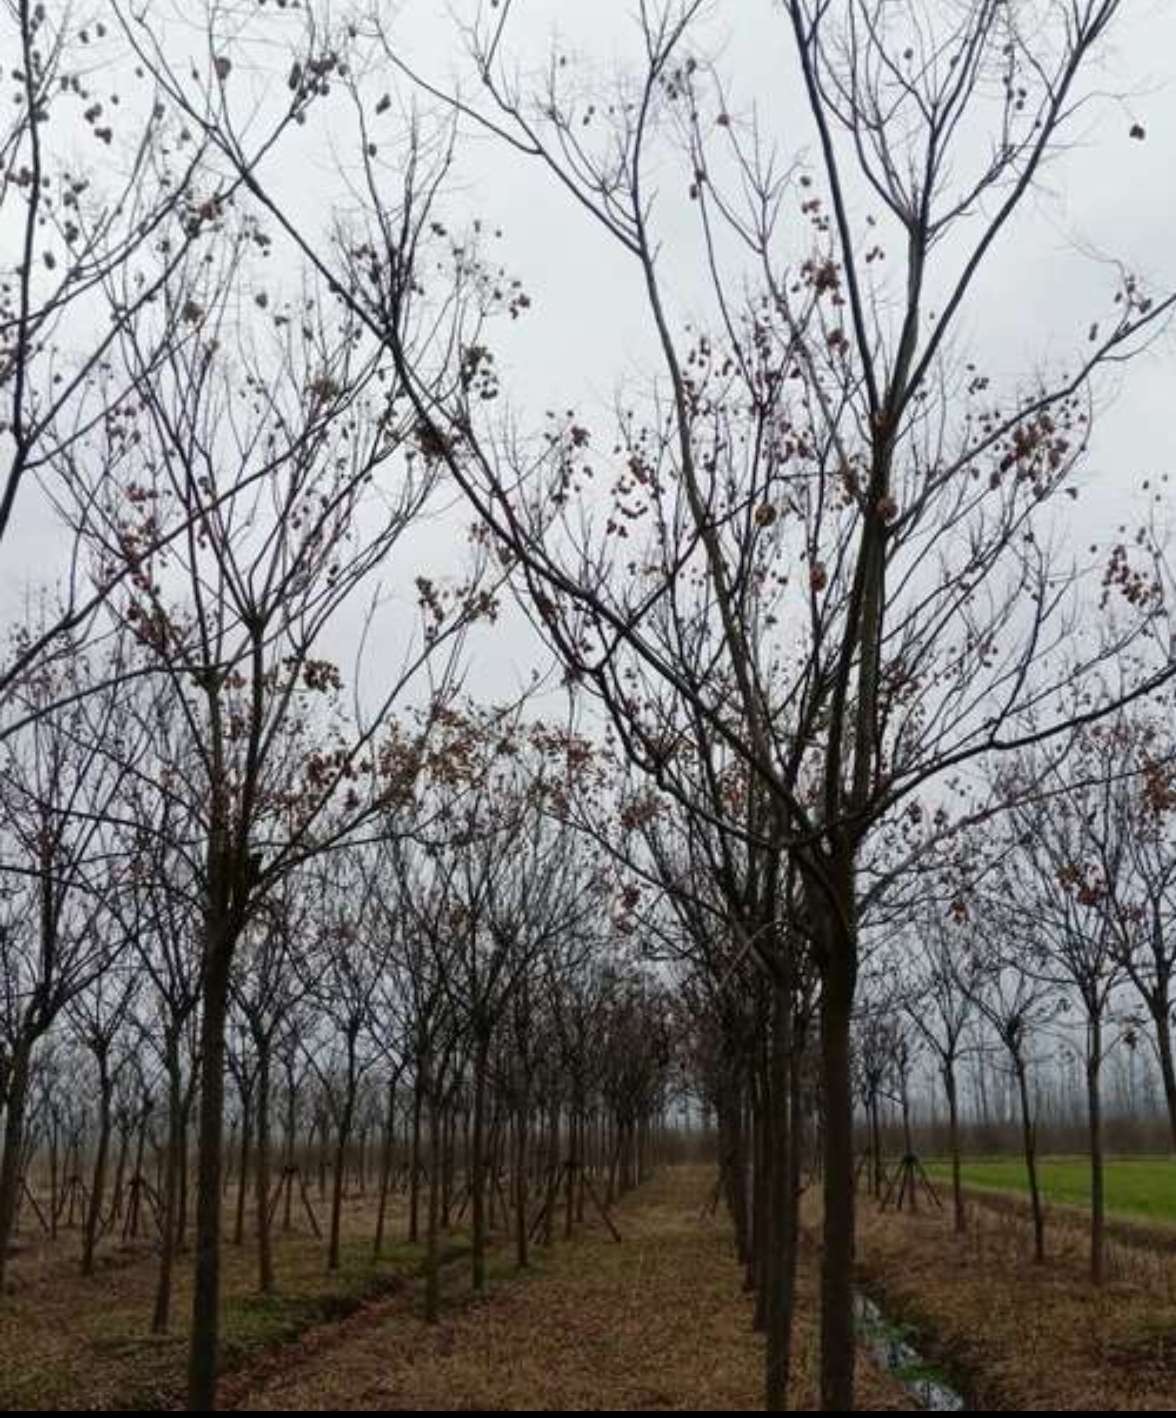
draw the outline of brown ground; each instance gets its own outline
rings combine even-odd
[[[723,1218],[699,1216],[714,1183],[711,1168],[669,1168],[616,1209],[624,1241],[616,1246],[596,1220],[582,1226],[572,1241],[537,1251],[534,1272],[517,1277],[507,1246],[491,1253],[489,1296],[475,1301],[468,1295],[468,1261],[461,1255],[446,1269],[447,1303],[442,1323],[430,1328],[419,1319],[418,1250],[396,1243],[389,1263],[374,1273],[368,1262],[371,1201],[350,1204],[344,1272],[327,1277],[321,1247],[306,1231],[277,1239],[279,1297],[255,1297],[253,1249],[226,1246],[225,1331],[236,1373],[224,1381],[224,1400],[246,1408],[377,1409],[758,1408],[764,1357]],[[1176,1257],[1160,1247],[1111,1245],[1108,1284],[1099,1292],[1086,1281],[1085,1231],[1057,1217],[1048,1228],[1049,1264],[1032,1266],[1026,1222],[1020,1214],[972,1204],[968,1236],[957,1240],[941,1214],[882,1214],[863,1196],[859,1255],[863,1279],[894,1318],[911,1323],[920,1352],[962,1378],[973,1407],[988,1410],[1172,1410],[1176,1405]],[[100,1274],[85,1282],[75,1273],[79,1238],[73,1231],[52,1246],[36,1241],[12,1264],[12,1292],[0,1299],[0,1409],[176,1405],[182,1393],[189,1297],[186,1259],[178,1272],[173,1336],[147,1336],[156,1262],[148,1248],[107,1245]],[[801,1272],[796,1407],[812,1406],[815,1359],[813,1255],[806,1253]],[[862,1359],[859,1407],[908,1409],[905,1392]],[[354,1307],[379,1286],[394,1292],[365,1302],[350,1317],[324,1323],[326,1313]],[[405,1233],[402,1201],[390,1225],[394,1239]]]
[[[107,1238],[99,1248],[97,1274],[84,1280],[77,1271],[81,1244],[78,1230],[63,1230],[56,1241],[45,1240],[26,1211],[0,1306],[0,1410],[177,1406],[184,1391],[188,1321],[191,1302],[191,1255],[180,1256],[174,1277],[172,1333],[161,1337],[148,1334],[158,1270],[158,1259],[147,1239],[123,1245],[118,1237]],[[223,1332],[228,1363],[237,1364],[331,1312],[354,1306],[362,1296],[417,1266],[421,1251],[398,1242],[405,1230],[402,1203],[392,1217],[387,1261],[374,1269],[369,1260],[374,1212],[372,1200],[356,1199],[346,1204],[342,1271],[331,1277],[325,1272],[325,1251],[299,1216],[288,1235],[274,1228],[278,1295],[268,1300],[256,1295],[256,1256],[251,1235],[242,1248],[226,1244],[223,1254]],[[230,1192],[226,1227],[231,1229],[234,1198]]]
[[[502,1254],[485,1300],[464,1299],[464,1270],[455,1302],[439,1326],[426,1326],[407,1297],[394,1298],[314,1336],[295,1364],[282,1363],[255,1385],[235,1386],[235,1401],[245,1409],[455,1410],[664,1409],[736,1410],[762,1408],[763,1343],[751,1330],[751,1300],[743,1294],[726,1221],[699,1215],[714,1181],[706,1167],[667,1169],[616,1208],[615,1218],[624,1240],[617,1246],[599,1224],[589,1221],[573,1238],[537,1255],[536,1271],[520,1279]],[[796,1406],[814,1407],[814,1277],[811,1257],[806,1257],[801,1276],[801,1306],[806,1315],[799,1325]],[[908,1410],[912,1406],[904,1390],[862,1358],[859,1370],[859,1404],[862,1409]]]
[[[1031,1236],[1024,1215],[969,1203],[969,1231],[962,1239],[953,1236],[948,1216],[923,1209],[917,1216],[879,1213],[874,1203],[862,1198],[859,1215],[859,1264],[866,1287],[884,1298],[887,1312],[910,1322],[919,1331],[921,1351],[961,1376],[972,1407],[983,1410],[1172,1410],[1176,1405],[1176,1260],[1166,1249],[1110,1245],[1107,1282],[1099,1291],[1087,1280],[1087,1238],[1084,1228],[1056,1221],[1047,1228],[1047,1265],[1033,1266]]]
[[[625,1239],[617,1246],[595,1217],[578,1227],[572,1241],[536,1250],[533,1270],[519,1277],[505,1243],[490,1254],[488,1295],[474,1301],[460,1235],[445,1243],[458,1252],[444,1270],[446,1302],[442,1323],[428,1327],[419,1317],[419,1249],[396,1243],[385,1266],[374,1272],[368,1260],[373,1223],[373,1202],[358,1200],[347,1206],[343,1273],[326,1276],[323,1247],[305,1229],[277,1238],[278,1296],[256,1297],[253,1246],[225,1246],[223,1328],[231,1373],[222,1380],[223,1405],[245,1408],[373,1409],[756,1408],[762,1404],[763,1341],[751,1331],[752,1300],[744,1294],[725,1219],[700,1215],[713,1186],[712,1168],[667,1168],[614,1212]],[[26,1225],[0,1308],[0,1410],[178,1407],[182,1402],[190,1289],[188,1257],[178,1264],[171,1336],[147,1335],[157,1263],[148,1243],[105,1242],[98,1274],[86,1281],[77,1274],[78,1233],[70,1230],[50,1244]],[[796,1404],[811,1407],[815,1346],[813,1260],[806,1256],[800,1279]],[[893,1410],[911,1407],[904,1390],[863,1361],[860,1370],[861,1407]],[[404,1202],[399,1199],[389,1226],[393,1239],[405,1234]],[[327,1322],[332,1306],[350,1313]]]

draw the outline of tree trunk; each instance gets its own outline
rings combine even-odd
[[[770,1186],[771,1150],[769,1104],[762,1060],[754,1065],[751,1097],[753,1149],[752,1176],[752,1231],[749,1263],[744,1276],[744,1290],[756,1294],[752,1325],[755,1332],[766,1332],[768,1319],[768,1267],[770,1254],[771,1216],[771,1191]]]
[[[283,1167],[292,1169],[296,1164],[297,1102],[297,1093],[292,1064],[287,1060],[284,1064],[286,1086],[283,1126]],[[282,1233],[290,1233],[292,1225],[293,1187],[287,1184],[283,1189],[283,1206]]]
[[[178,1028],[170,1027],[165,1031],[165,1063],[168,1080],[168,1140],[166,1153],[160,1260],[160,1268],[151,1327],[152,1334],[166,1334],[169,1324],[174,1259],[179,1238],[180,1166],[185,1134],[180,1066]]]
[[[742,1093],[734,1066],[729,1070],[734,1077],[724,1086],[718,1105],[718,1121],[720,1160],[720,1181],[733,1225],[737,1259],[746,1266],[750,1255],[747,1184],[747,1142],[742,1117]]]
[[[239,1157],[240,1171],[239,1175],[233,1241],[234,1246],[242,1246],[244,1239],[244,1228],[249,1169],[253,1136],[253,1087],[242,1087],[242,1115]]]
[[[345,1175],[344,1171],[347,1146],[349,1142],[354,1109],[355,1087],[353,1080],[349,1079],[347,1091],[339,1121],[332,1194],[331,1220],[327,1270],[334,1271],[339,1268],[341,1235],[341,1214]]]
[[[480,1038],[476,1041],[474,1063],[472,1132],[470,1154],[469,1183],[471,1198],[472,1238],[472,1286],[474,1293],[480,1293],[485,1288],[485,1264],[486,1218],[484,1177],[485,1167],[485,1113],[488,1042]]]
[[[526,1089],[524,1089],[516,1119],[515,1150],[516,1257],[517,1264],[520,1269],[528,1267],[528,1229],[529,1223],[528,1208],[527,1145],[528,1136],[527,1123],[529,1103]]]
[[[134,1174],[136,1178],[143,1179],[144,1156],[150,1116],[152,1109],[149,1099],[141,1110],[138,1125]],[[141,1206],[142,1190],[141,1183],[135,1190],[136,1203]]]
[[[769,1191],[769,1230],[765,1239],[767,1254],[766,1283],[765,1410],[777,1412],[788,1411],[793,1311],[792,1276],[792,1252],[795,1242],[792,1226],[794,1211],[791,1197],[795,1143],[792,1124],[793,1002],[790,970],[785,965],[773,985],[773,1007],[766,1105]]]
[[[560,1109],[557,1102],[552,1104],[549,1120],[548,1154],[548,1164],[549,1174],[547,1192],[547,1202],[544,1213],[544,1244],[550,1247],[554,1238],[555,1187],[557,1182],[560,1159],[559,1130],[560,1124]]]
[[[378,1210],[372,1256],[377,1260],[381,1255],[385,1229],[388,1196],[391,1182],[395,1136],[396,1075],[389,1080],[380,1173]]]
[[[576,1148],[577,1142],[577,1111],[574,1101],[568,1112],[568,1154],[565,1160],[564,1233],[565,1240],[570,1240],[573,1233],[574,1211],[574,1194],[577,1160]]]
[[[440,1228],[446,1232],[450,1230],[455,1177],[458,1124],[457,1104],[454,1098],[444,1111],[442,1129],[441,1193],[440,1212]]]
[[[24,1128],[33,1040],[21,1038],[13,1049],[9,1066],[3,1154],[0,1160],[0,1295],[3,1290],[8,1251],[15,1225],[21,1180],[21,1166],[24,1147]]]
[[[255,1172],[255,1197],[258,1255],[258,1277],[259,1293],[269,1295],[274,1289],[274,1277],[270,1219],[271,1162],[270,1113],[270,1062],[271,1036],[263,1032],[255,1037],[257,1054],[256,1101],[257,1142]]]
[[[429,1113],[429,1171],[426,1268],[425,1319],[430,1325],[438,1321],[440,1308],[439,1191],[440,1153],[442,1145],[441,1111],[443,1104],[440,1087],[431,1091]]]
[[[1102,1054],[1102,1030],[1101,1019],[1096,1013],[1088,1020],[1088,1040],[1086,1070],[1091,1186],[1090,1278],[1094,1286],[1101,1286],[1104,1278],[1105,1222],[1103,1151],[1100,1080]]]
[[[419,1240],[420,1183],[423,1088],[421,1076],[421,1062],[418,1056],[414,1084],[411,1143],[409,1165],[410,1169],[409,1186],[409,1229],[408,1240],[413,1243]]]
[[[59,1122],[54,1111],[49,1127],[50,1206],[49,1218],[50,1224],[50,1239],[57,1240],[57,1232],[59,1184]],[[3,1268],[0,1264],[0,1287],[2,1287]]]
[[[943,1061],[943,1075],[949,1115],[949,1146],[951,1158],[954,1216],[954,1231],[961,1235],[966,1229],[966,1220],[961,1173],[961,1154],[957,1086],[954,1068],[954,1059],[949,1056]]]
[[[189,1205],[190,1157],[189,1136],[192,1112],[197,1095],[196,1090],[198,1078],[198,1061],[193,1059],[189,1085],[185,1092],[181,1115],[179,1162],[179,1193],[176,1244],[177,1254],[181,1254],[186,1250],[189,1218]]]
[[[320,1102],[317,1119],[317,1123],[319,1138],[317,1168],[318,1172],[318,1187],[320,1202],[326,1199],[328,1163],[330,1148],[329,1134],[330,1130],[330,1121],[325,1103]]]
[[[126,1167],[129,1150],[131,1133],[134,1129],[134,1123],[124,1115],[118,1124],[119,1144],[112,1181],[110,1221],[121,1218],[126,1180]]]
[[[855,981],[855,942],[847,939],[831,941],[823,973],[821,1012],[821,1060],[825,1116],[823,1186],[824,1207],[821,1282],[821,1336],[820,1379],[821,1407],[827,1411],[849,1411],[853,1408],[856,1349],[854,1329],[852,1282],[855,1214],[853,1144],[853,1115],[850,1031]],[[836,926],[829,935],[842,935]]]
[[[1034,1231],[1034,1262],[1043,1265],[1045,1258],[1044,1233],[1044,1217],[1036,1167],[1035,1148],[1035,1129],[1031,1119],[1026,1067],[1020,1053],[1014,1053],[1013,1059],[1020,1103],[1023,1143],[1028,1179]]]
[[[100,1228],[112,1126],[111,1106],[113,1093],[113,1081],[110,1075],[108,1049],[101,1047],[95,1050],[98,1065],[100,1090],[99,1103],[99,1133],[96,1157],[91,1180],[91,1191],[85,1221],[81,1267],[82,1276],[91,1276],[94,1271],[94,1256]]]
[[[1176,1153],[1176,1069],[1174,1065],[1170,1011],[1170,1006],[1166,998],[1152,1009],[1152,1015],[1156,1031],[1158,1055],[1168,1117],[1171,1146]]]
[[[212,918],[207,928],[203,1017],[201,1023],[200,1095],[198,1121],[197,1190],[193,1307],[188,1373],[188,1406],[190,1411],[215,1411],[216,1383],[219,1352],[219,1311],[220,1239],[222,1194],[225,1037],[232,944],[227,920]]]

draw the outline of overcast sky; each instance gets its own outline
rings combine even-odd
[[[1176,285],[1176,178],[1176,6],[1165,0],[1125,0],[1121,19],[1090,80],[1107,96],[1081,115],[1038,192],[997,247],[960,330],[979,363],[1009,383],[1063,363],[1083,346],[1091,321],[1106,315],[1115,277],[1112,257],[1138,272],[1160,291]],[[538,166],[484,135],[468,131],[445,195],[447,219],[458,225],[476,216],[503,230],[502,259],[523,281],[534,304],[526,317],[501,335],[504,396],[529,420],[548,407],[603,414],[620,389],[647,388],[657,362],[636,266]],[[1101,408],[1073,528],[1078,539],[1103,539],[1117,522],[1139,515],[1138,483],[1176,467],[1176,342],[1169,333],[1146,355],[1100,388]],[[715,1],[694,47],[714,53],[733,115],[748,119],[753,109],[785,161],[812,159],[814,147],[783,16],[769,0]],[[525,85],[555,51],[567,55],[582,89],[603,92],[642,63],[635,0],[516,0],[501,52]],[[351,135],[345,105],[275,149],[264,174],[308,229],[349,200],[345,184]],[[435,2],[373,7],[407,61],[438,86],[483,99],[461,51],[460,24],[471,22],[478,6],[455,0],[446,15]],[[680,171],[660,168],[654,219],[679,318],[706,311],[694,218]],[[471,688],[489,697],[507,694],[547,659],[518,616],[475,641]],[[5,546],[4,589],[10,612],[29,576],[44,577],[63,543],[30,496],[17,514],[17,536]],[[285,93],[288,42],[300,29],[300,15],[269,10],[271,27],[233,79],[242,106]],[[423,530],[410,565],[388,569],[391,598],[407,606],[412,576],[437,573],[453,561],[468,514],[457,508]],[[191,7],[172,9],[158,1],[147,8],[174,54],[200,51],[202,26]],[[1146,130],[1144,142],[1129,136],[1137,122]]]

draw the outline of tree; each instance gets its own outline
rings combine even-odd
[[[202,982],[199,882],[199,864],[195,846],[199,832],[198,804],[174,788],[187,779],[197,757],[185,721],[171,718],[168,685],[155,685],[137,700],[146,751],[144,757],[151,770],[137,774],[124,793],[123,813],[132,844],[130,894],[143,927],[136,935],[134,947],[141,968],[150,980],[158,1011],[159,1027],[146,1032],[163,1065],[166,1090],[167,1123],[160,1216],[160,1266],[150,1332],[167,1333],[170,1324],[173,1268],[186,1223],[189,1127],[199,1073],[195,1029]]]
[[[1001,908],[1005,897],[984,896],[974,904],[975,918],[964,917],[965,934],[957,980],[985,1021],[990,1025],[1007,1056],[1016,1083],[1034,1234],[1034,1261],[1041,1265],[1045,1259],[1044,1214],[1036,1163],[1036,1107],[1029,1090],[1034,1036],[1057,1018],[1059,1004],[1056,992],[1049,984],[1025,971],[1022,960],[1010,957],[1007,948],[1011,923]]]
[[[316,1002],[320,1016],[329,1023],[336,1042],[323,1068],[315,1064],[336,1131],[327,1269],[339,1268],[342,1206],[345,1181],[347,1150],[351,1142],[361,1081],[375,1061],[371,1047],[374,1001],[392,946],[386,935],[374,929],[372,904],[361,862],[330,858],[316,874],[315,893],[319,903],[313,946],[303,952],[298,967],[303,975],[303,987]]]
[[[3,709],[23,723],[20,734],[8,736],[0,760],[0,800],[4,804],[5,829],[0,848],[0,1034],[3,1038],[5,1122],[0,1168],[0,1288],[19,1197],[24,1154],[26,1111],[35,1049],[65,1009],[108,969],[121,941],[109,939],[115,921],[107,903],[119,892],[122,863],[110,822],[127,771],[108,758],[104,744],[118,740],[133,754],[137,743],[117,668],[117,652],[104,664],[75,646],[55,665],[40,664],[10,688]],[[90,689],[107,667],[116,667],[101,694]]]
[[[1017,845],[1011,866],[1023,884],[1021,894],[1011,898],[1008,912],[1015,925],[1019,949],[1009,965],[1056,987],[1072,985],[1081,1001],[1085,1028],[1084,1055],[1091,1182],[1090,1276],[1095,1286],[1103,1283],[1105,1215],[1101,1073],[1108,1046],[1105,1034],[1112,999],[1124,977],[1112,904],[1129,849],[1125,827],[1117,812],[1116,775],[1108,769],[1119,759],[1120,739],[1113,723],[1097,724],[1077,733],[1064,765],[1048,765],[1044,771],[1027,759],[1011,764],[1005,780],[1014,794],[1017,778],[1040,782],[1043,795],[1036,801],[1017,805],[1007,823]],[[1105,849],[1096,856],[1089,850],[1092,835]]]
[[[308,885],[305,872],[290,876],[273,892],[242,941],[242,959],[233,987],[234,1001],[250,1037],[256,1061],[256,1127],[255,1198],[259,1292],[271,1294],[274,1284],[271,1232],[271,1078],[276,1041],[307,993],[294,940],[309,929],[312,914],[305,897],[299,902],[299,887]],[[337,1227],[333,1221],[332,1243],[337,1255]]]
[[[196,1266],[190,1377],[192,1402],[207,1408],[215,1398],[225,1039],[233,964],[238,944],[270,894],[299,863],[339,843],[369,815],[393,816],[408,806],[433,707],[447,698],[464,629],[493,603],[473,586],[419,588],[424,626],[409,638],[371,704],[349,721],[339,670],[318,652],[324,629],[411,527],[435,482],[435,473],[412,457],[411,426],[399,412],[395,383],[383,379],[382,356],[345,313],[340,325],[313,299],[271,308],[268,340],[238,324],[236,303],[257,238],[256,223],[219,208],[207,222],[206,245],[152,313],[125,329],[118,347],[135,395],[92,436],[95,460],[109,472],[85,528],[102,579],[125,576],[126,589],[112,605],[171,698],[171,712],[184,722],[193,762],[187,778],[171,783],[196,825],[188,854],[201,921],[202,996]],[[391,708],[430,661],[432,675],[415,730],[390,723]],[[159,362],[150,357],[152,321],[183,324],[191,332]],[[394,462],[397,482],[377,498],[374,479]],[[184,537],[170,546],[159,531],[177,526]]]
[[[949,1144],[952,1172],[954,1227],[958,1234],[965,1230],[965,1213],[961,1175],[960,1119],[957,1066],[967,1047],[968,1029],[974,1015],[969,974],[974,965],[964,955],[965,939],[952,912],[930,910],[916,923],[917,941],[911,953],[917,975],[904,1007],[914,1027],[934,1054],[943,1081],[949,1116]]]
[[[78,1039],[93,1056],[99,1084],[98,1139],[84,1222],[81,1273],[87,1276],[94,1274],[95,1248],[102,1228],[106,1191],[110,1144],[114,1126],[114,1095],[120,1075],[130,1064],[130,1054],[126,1048],[118,1050],[116,1046],[133,1005],[138,981],[125,967],[125,943],[109,955],[86,991],[75,997],[67,1007]]]
[[[69,10],[18,0],[0,13],[0,47],[10,62],[10,98],[0,130],[0,203],[4,206],[6,241],[0,264],[0,541],[19,527],[54,507],[76,523],[100,491],[91,468],[76,452],[88,433],[116,414],[129,391],[125,370],[117,371],[113,355],[123,335],[175,280],[202,229],[201,200],[216,205],[230,196],[237,179],[208,183],[200,200],[193,195],[208,152],[181,116],[169,112],[146,70],[132,66],[112,16],[88,19]],[[28,635],[14,642],[0,666],[0,690],[5,690],[46,656],[69,651],[117,581],[87,581],[76,539],[61,570],[62,602]],[[159,361],[182,335],[181,325],[157,324],[147,361]],[[81,155],[83,148],[103,159],[98,167]]]
[[[1081,871],[1097,873],[1100,907],[1106,915],[1116,958],[1143,1002],[1151,1023],[1173,1146],[1176,1150],[1176,1072],[1172,1045],[1173,979],[1176,974],[1176,934],[1173,930],[1173,909],[1176,904],[1176,845],[1172,833],[1172,812],[1176,802],[1171,735],[1163,718],[1137,715],[1117,719],[1084,736],[1080,756],[1082,769],[1069,768],[1070,777],[1091,777],[1088,794],[1097,792],[1096,806],[1081,819]]]

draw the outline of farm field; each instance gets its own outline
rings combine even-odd
[[[1151,1223],[1176,1226],[1176,1160],[1160,1157],[1109,1159],[1105,1165],[1106,1211]],[[1083,1157],[1052,1157],[1038,1160],[1039,1181],[1047,1202],[1071,1206],[1088,1206],[1090,1197],[1089,1161]],[[1027,1192],[1028,1182],[1024,1161],[1018,1158],[1004,1157],[964,1160],[962,1174],[965,1186],[1011,1192]],[[950,1163],[940,1158],[924,1164],[933,1181],[950,1185]]]

